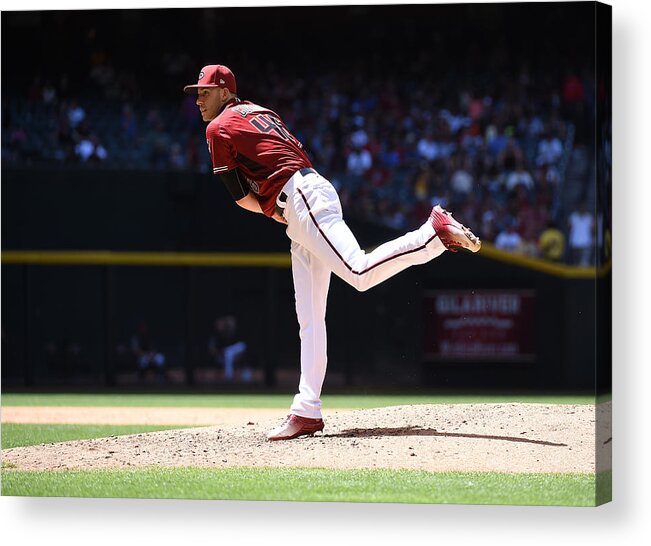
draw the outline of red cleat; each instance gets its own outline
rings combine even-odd
[[[268,433],[267,439],[271,441],[292,439],[304,435],[313,435],[315,432],[322,431],[324,427],[324,423],[322,419],[307,418],[291,414],[285,418],[281,425]]]
[[[456,252],[460,249],[464,249],[473,252],[479,251],[481,247],[481,240],[467,228],[452,217],[451,213],[442,208],[439,204],[432,208],[430,220],[439,238],[446,248],[452,252]]]

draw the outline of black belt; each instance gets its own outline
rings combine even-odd
[[[288,198],[287,194],[281,191],[281,192],[278,196],[276,203],[276,211],[282,215],[282,211],[285,207],[286,202]],[[318,174],[316,170],[312,168],[303,168],[298,171],[302,176],[306,176],[308,174]]]

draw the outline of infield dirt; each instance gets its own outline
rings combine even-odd
[[[2,451],[4,468],[16,470],[55,470],[129,468],[149,466],[168,467],[269,467],[380,468],[438,471],[478,471],[546,473],[592,473],[611,469],[611,404],[586,405],[508,404],[411,405],[360,410],[323,412],[326,425],[324,433],[288,441],[268,442],[264,433],[276,425],[285,412],[277,410],[189,410],[195,417],[195,421],[184,421],[184,425],[205,424],[206,418],[219,425],[8,449]],[[130,423],[153,424],[175,424],[190,417],[178,416],[179,409],[127,408],[95,408],[114,414],[131,414]],[[66,408],[69,412],[67,422],[79,422],[80,417],[87,408]],[[41,413],[45,422],[54,420],[52,413],[33,408],[32,412]],[[161,411],[176,414],[176,419],[162,423]],[[8,415],[19,408],[3,408],[2,422],[8,422]],[[95,423],[104,423],[98,413],[90,417],[87,412],[85,419],[92,418]]]

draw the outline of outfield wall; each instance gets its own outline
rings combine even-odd
[[[202,385],[202,371],[213,366],[206,345],[216,316],[236,314],[261,387],[272,388],[295,382],[298,366],[298,338],[287,239],[280,225],[238,209],[211,176],[164,173],[130,173],[106,171],[3,171],[2,208],[2,382],[4,386],[121,386],[135,364],[122,352],[140,319],[146,319],[169,366],[184,385]],[[329,346],[328,387],[363,387],[466,389],[610,390],[610,270],[583,270],[537,263],[503,255],[487,245],[479,255],[447,254],[425,266],[413,268],[366,293],[358,293],[333,277],[328,308]],[[497,315],[468,313],[461,308],[451,309],[455,315],[432,318],[431,309],[448,302],[476,302],[478,297],[505,303]],[[389,229],[350,222],[365,248],[394,236]],[[430,347],[449,335],[444,349]],[[509,301],[519,308],[511,316]]]

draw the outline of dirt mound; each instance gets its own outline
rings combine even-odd
[[[562,472],[588,473],[611,468],[610,403],[598,405],[515,404],[496,404],[415,405],[325,413],[325,433],[283,442],[267,442],[265,432],[277,424],[279,419],[266,417],[253,421],[243,420],[240,426],[212,426],[9,449],[3,451],[4,469],[44,470],[128,468],[145,466],[254,467],[390,468],[435,471]]]

